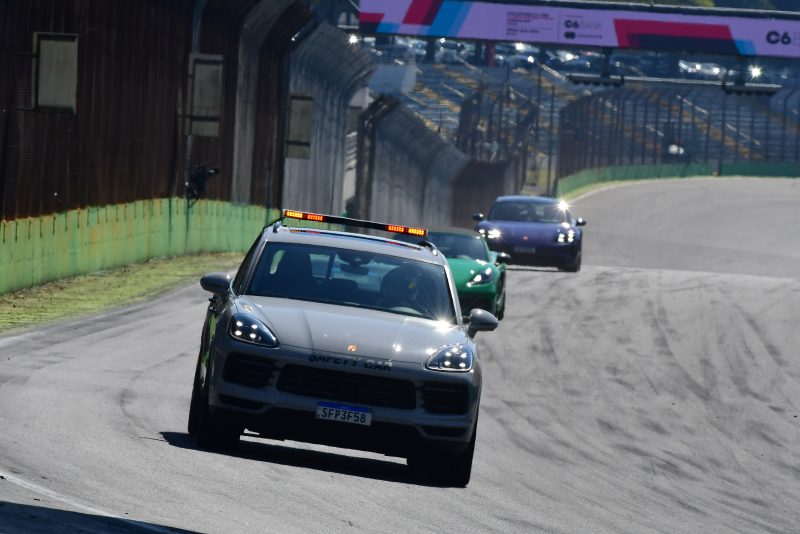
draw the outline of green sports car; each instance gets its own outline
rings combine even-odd
[[[506,276],[506,264],[511,257],[508,253],[490,251],[484,236],[475,231],[455,228],[430,230],[426,240],[432,242],[445,256],[451,269],[458,293],[462,314],[467,315],[474,307],[488,311],[501,320],[504,315],[506,294],[505,290]],[[408,241],[410,237],[397,235],[396,239]]]

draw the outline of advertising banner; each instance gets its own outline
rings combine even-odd
[[[658,11],[560,7],[449,0],[360,0],[360,28],[362,32],[483,40],[508,41],[577,46],[609,47],[749,56],[800,57],[800,20],[668,13]]]

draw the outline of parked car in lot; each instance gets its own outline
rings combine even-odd
[[[583,231],[586,221],[580,218],[575,218],[565,202],[547,197],[517,195],[497,197],[487,216],[482,213],[477,213],[472,216],[477,221],[476,230],[486,236],[489,247],[496,252],[505,252],[511,255],[513,264],[552,266],[566,271],[575,272],[580,270],[581,266]]]
[[[285,210],[282,217],[261,231],[233,279],[223,273],[208,274],[200,281],[203,288],[213,294],[204,322],[189,411],[188,430],[201,446],[213,449],[234,448],[245,429],[264,438],[297,440],[383,453],[407,458],[410,467],[416,466],[444,483],[463,486],[469,482],[476,437],[481,390],[481,362],[474,338],[477,332],[494,330],[499,322],[491,313],[475,308],[464,321],[456,294],[454,279],[444,255],[432,244],[417,245],[375,236],[286,225],[285,220],[300,220],[367,228],[424,238],[426,230],[339,217]]]
[[[454,228],[432,229],[425,239],[433,243],[445,256],[452,272],[461,308],[463,314],[469,314],[472,309],[477,308],[489,311],[499,319],[503,319],[506,302],[506,272],[505,265],[510,259],[510,255],[503,252],[496,252],[489,249],[484,235],[473,230]],[[395,239],[409,240],[407,235],[397,234]]]

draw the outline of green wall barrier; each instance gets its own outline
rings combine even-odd
[[[187,209],[186,199],[168,198],[133,202],[128,204],[89,208],[39,217],[0,222],[0,294],[54,280],[140,262],[153,258],[210,252],[247,251],[264,224],[278,216],[278,211],[256,206],[242,206],[220,201],[200,200]]]
[[[692,164],[688,165],[647,165],[608,167],[588,169],[558,180],[557,189],[557,196],[565,196],[574,191],[599,183],[614,181],[627,181],[647,179],[652,178],[683,177],[703,175],[711,175],[713,170],[711,165]]]
[[[743,176],[766,177],[785,177],[796,178],[800,177],[800,164],[796,163],[777,163],[755,162],[742,162],[738,163],[728,163],[722,166],[721,176]]]
[[[719,169],[711,164],[665,165],[647,165],[608,167],[588,169],[558,180],[557,189],[557,196],[566,196],[573,192],[586,187],[604,182],[619,181],[641,180],[655,178],[681,178],[695,176],[709,176],[713,175],[730,176],[777,177],[800,177],[800,164],[789,163],[744,162],[742,163],[726,163]]]

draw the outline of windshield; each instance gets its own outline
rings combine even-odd
[[[446,258],[471,259],[475,259],[489,262],[487,248],[480,235],[469,235],[450,233],[445,233],[431,232],[428,236],[428,240],[435,244],[438,249],[444,254]]]
[[[556,204],[506,201],[494,204],[488,218],[490,220],[496,220],[522,222],[530,222],[559,223],[567,221],[569,215],[567,211],[560,208]]]
[[[452,324],[458,323],[443,266],[387,255],[370,253],[341,248],[283,243],[268,243],[245,294],[320,302],[351,307],[360,307],[448,322]]]

